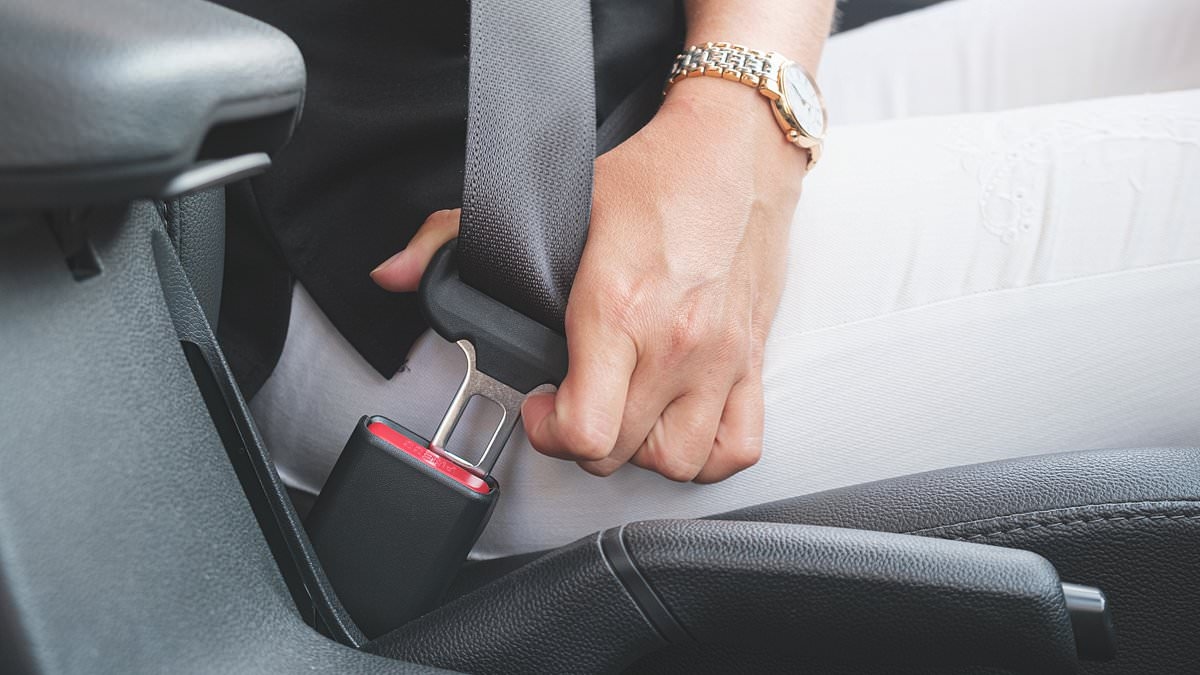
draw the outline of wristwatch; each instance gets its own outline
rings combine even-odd
[[[766,53],[723,42],[708,42],[703,45],[690,47],[676,58],[664,91],[682,79],[701,76],[719,77],[751,86],[771,101],[774,115],[787,140],[809,151],[808,170],[812,169],[820,157],[827,124],[827,116],[822,97],[813,78],[802,66],[772,51]]]

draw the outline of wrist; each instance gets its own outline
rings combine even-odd
[[[751,88],[717,78],[699,77],[680,81],[670,88],[655,121],[672,127],[711,149],[723,162],[738,165],[749,173],[758,176],[757,186],[768,190],[776,185],[789,188],[797,193],[808,163],[808,151],[787,141],[773,115],[768,100]]]
[[[799,63],[811,73],[816,73],[824,43],[832,28],[836,0],[806,0],[802,2],[777,2],[768,7],[758,7],[748,12],[744,4],[727,0],[685,0],[686,44],[702,44],[709,41],[750,45],[761,51],[776,51]]]

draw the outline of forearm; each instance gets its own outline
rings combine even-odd
[[[799,63],[811,73],[816,73],[823,47],[832,25],[836,0],[685,0],[686,30],[685,44],[690,45],[721,41],[738,44],[757,50],[778,52]]]

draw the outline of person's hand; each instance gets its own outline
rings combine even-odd
[[[763,406],[761,372],[763,348],[782,287],[789,227],[807,160],[805,152],[787,144],[756,93],[745,88],[703,79],[675,87],[651,123],[619,147],[596,160],[592,222],[565,316],[570,370],[556,393],[532,395],[523,406],[524,425],[533,447],[546,454],[576,461],[589,472],[607,476],[627,461],[679,481],[714,482],[755,464],[761,453]],[[440,211],[431,215],[406,249],[371,273],[376,282],[391,291],[414,290],[432,254],[458,232],[458,211]]]

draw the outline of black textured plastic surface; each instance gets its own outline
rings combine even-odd
[[[89,231],[103,271],[84,281],[74,280],[46,226],[30,224],[0,242],[0,504],[0,673],[322,672],[391,673],[429,672],[420,666],[381,659],[338,644],[306,625],[294,604],[193,378],[164,294],[189,295],[186,284],[169,290],[157,267],[154,239],[171,251],[154,205],[136,204],[123,224],[106,220]],[[204,321],[194,297],[187,303],[193,318]]]
[[[673,644],[689,644],[695,641],[674,616],[642,573],[630,555],[623,536],[624,526],[603,531],[600,536],[600,548],[612,572],[622,583],[647,620],[666,642]]]
[[[819,656],[862,665],[871,663],[998,667],[1037,673],[1070,673],[1075,665],[1073,637],[1057,573],[1044,559],[1028,552],[876,532],[782,524],[705,521],[651,521],[624,526],[622,533],[633,567],[688,637],[670,638],[673,657],[718,647],[748,656],[783,652],[794,658]],[[668,645],[645,614],[646,603],[629,593],[628,570],[624,571],[620,603],[597,593],[617,576],[598,535],[550,553],[376,641],[369,649],[426,663],[480,672],[611,672],[614,664]],[[625,633],[621,609],[632,605],[639,611],[639,629],[651,628],[655,641]],[[599,642],[595,634],[611,636],[610,643]],[[694,663],[699,672],[714,672]]]
[[[204,191],[188,194],[161,204],[167,231],[192,289],[203,310],[208,324],[215,333],[217,328],[223,279],[225,252],[225,188],[215,188]]]
[[[383,417],[363,417],[356,426],[306,520],[313,546],[342,604],[367,636],[372,638],[397,627],[433,608],[452,580],[486,524],[500,491],[494,480],[489,478],[490,492],[483,495],[451,479],[368,431],[368,424],[380,421],[425,447],[429,442]]]
[[[232,374],[194,291],[194,285],[167,238],[156,231],[151,245],[166,307],[203,400],[266,541],[294,600],[306,621],[344,644],[356,646],[366,640],[338,602],[318,562],[297,515],[277,474],[244,400],[236,386]],[[149,204],[138,204],[138,210],[149,208]],[[219,223],[206,223],[206,227],[219,227]],[[216,210],[209,215],[221,215]]]
[[[522,393],[527,392],[542,384],[559,384],[567,371],[567,350],[565,338],[559,333],[507,306],[462,281],[456,263],[456,241],[451,241],[435,254],[421,281],[419,292],[423,314],[432,327],[444,338],[451,341],[467,339],[475,346],[478,370]]]

